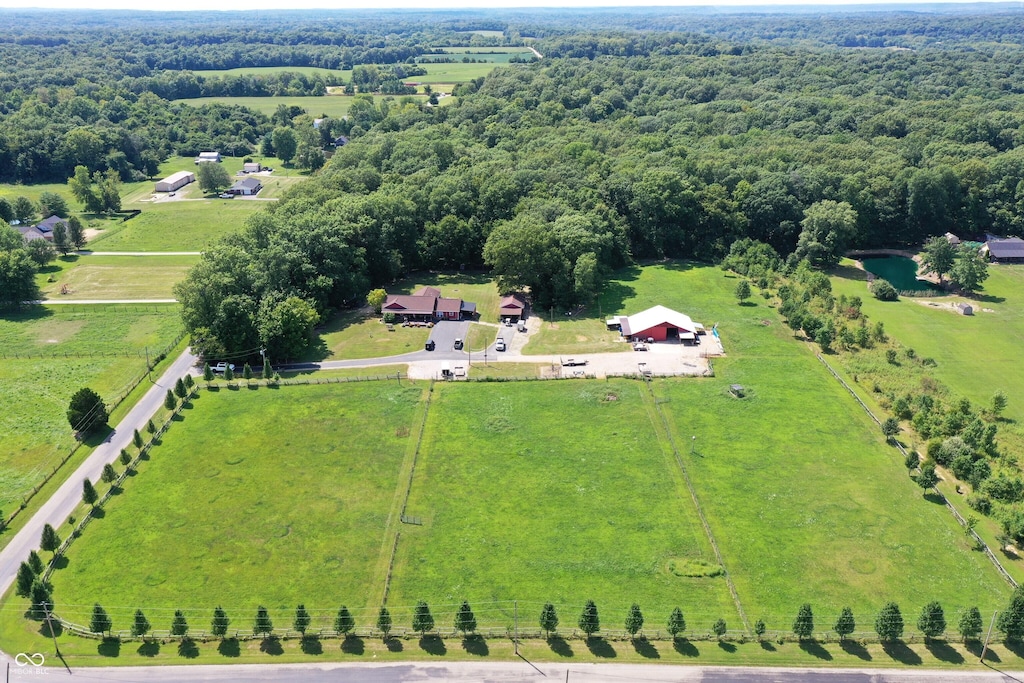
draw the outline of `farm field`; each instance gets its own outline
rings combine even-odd
[[[285,72],[298,73],[308,76],[319,75],[323,77],[333,76],[346,81],[350,80],[351,70],[334,70],[315,67],[299,66],[273,67],[244,67],[231,69],[209,70],[197,70],[193,72],[198,76],[209,77],[264,75]]]
[[[693,578],[673,574],[670,563],[717,566],[671,455],[663,449],[652,426],[641,383],[621,380],[613,382],[548,382],[505,384],[451,384],[435,387],[407,513],[422,520],[422,526],[403,526],[393,577],[391,599],[396,606],[414,605],[417,599],[433,599],[439,612],[453,611],[461,599],[469,599],[482,626],[505,626],[512,618],[512,600],[518,600],[533,622],[547,600],[568,615],[578,613],[587,599],[594,598],[608,614],[625,615],[632,601],[637,601],[660,623],[678,602],[696,624],[723,616],[736,623],[736,614],[722,576]],[[444,615],[438,621],[448,624],[452,616]]]
[[[123,299],[160,299],[173,298],[173,285],[184,277],[188,269],[198,261],[198,256],[83,256],[69,255],[58,259],[41,270],[36,279],[44,300],[58,300],[63,298],[112,300]],[[68,294],[60,294],[64,286]]]
[[[0,510],[10,513],[13,501],[19,501],[59,460],[73,445],[73,435],[65,418],[68,402],[74,391],[83,386],[93,387],[109,404],[145,371],[146,348],[154,356],[166,348],[181,331],[180,315],[176,306],[124,307],[120,306],[48,307],[38,306],[28,311],[0,315],[0,436]]]
[[[532,51],[525,47],[443,47],[443,51],[447,54],[465,56],[478,60],[483,60],[496,64],[507,64],[513,56],[528,58],[532,55]],[[424,55],[420,57],[430,59],[430,55]]]
[[[939,599],[951,624],[959,607],[978,605],[986,615],[1005,602],[1010,592],[983,555],[970,551],[963,533],[945,508],[923,497],[872,422],[765,304],[738,306],[733,295],[736,279],[715,268],[674,263],[625,270],[604,290],[603,311],[634,312],[658,302],[676,308],[709,326],[718,323],[728,357],[716,360],[714,378],[655,380],[651,391],[634,380],[438,384],[433,388],[407,509],[408,522],[392,528],[400,532],[388,603],[397,627],[408,627],[414,602],[427,599],[441,629],[460,600],[470,599],[482,627],[509,625],[514,599],[531,629],[543,601],[556,603],[564,628],[571,630],[585,599],[597,600],[605,630],[619,630],[629,603],[638,601],[654,630],[678,603],[695,633],[722,616],[732,631],[743,628],[723,576],[709,576],[717,566],[671,447],[676,443],[750,622],[763,617],[771,630],[788,631],[798,605],[811,601],[822,631],[843,605],[853,607],[861,630],[870,631],[871,616],[885,600],[897,600],[911,626],[922,603]],[[166,629],[171,609],[185,608],[195,629],[205,629],[213,605],[224,604],[240,629],[249,629],[255,604],[264,603],[284,627],[296,602],[305,601],[320,628],[343,601],[367,627],[382,592],[392,536],[384,522],[406,491],[406,474],[425,402],[424,385],[390,382],[205,391],[99,519],[71,549],[68,567],[55,575],[57,605],[64,617],[84,624],[94,601],[111,607],[116,628],[125,628],[135,606],[144,606],[156,628]],[[29,646],[33,625],[4,618],[0,631]],[[117,572],[114,559],[129,552],[140,559],[130,572]],[[742,401],[727,395],[729,384],[742,383],[748,394]],[[72,638],[74,651],[87,653],[97,647]],[[255,543],[265,554],[251,560],[243,549]],[[294,453],[316,466],[297,467],[286,455]]]
[[[260,603],[280,616],[300,602],[325,610],[319,617],[332,617],[340,604],[349,604],[360,617],[376,572],[384,532],[422,387],[385,381],[335,385],[203,391],[186,412],[187,418],[173,427],[124,490],[70,550],[67,567],[54,575],[55,592],[68,619],[86,624],[93,602],[109,605],[116,627],[127,627],[135,606],[145,606],[156,628],[167,628],[174,608],[183,608],[198,629],[216,605],[223,605],[243,630]],[[123,572],[122,558],[132,556],[132,572]],[[267,424],[281,425],[281,430],[267,431]],[[87,605],[82,612],[71,605]]]

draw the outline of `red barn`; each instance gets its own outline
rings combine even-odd
[[[628,317],[624,316],[618,318],[622,336],[644,339],[650,338],[656,341],[677,340],[693,340],[698,333],[704,330],[703,325],[694,322],[686,315],[659,305]]]

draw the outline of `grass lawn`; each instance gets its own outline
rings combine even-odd
[[[0,320],[0,429],[0,509],[7,513],[59,460],[73,445],[73,436],[65,416],[69,399],[82,386],[92,387],[109,403],[145,370],[146,346],[154,356],[171,342],[181,329],[180,316],[177,306],[149,306],[144,309],[117,306],[47,307],[39,306],[24,312],[4,314]]]
[[[354,98],[350,96],[332,95],[330,96],[305,96],[291,97],[287,96],[271,97],[206,97],[176,100],[181,103],[196,107],[216,102],[243,106],[272,116],[280,104],[300,106],[314,117],[326,116],[339,119],[347,114]],[[401,97],[374,95],[375,103],[388,97],[397,102]],[[426,96],[407,96],[419,101],[426,101]]]
[[[500,328],[492,325],[487,325],[479,323],[471,323],[468,335],[465,341],[466,347],[469,351],[477,350],[482,352],[487,347],[494,343],[498,335]]]
[[[430,332],[427,327],[404,327],[400,324],[395,324],[389,327],[382,322],[380,317],[362,310],[337,313],[320,330],[320,341],[311,351],[307,360],[352,359],[384,357],[422,350]]]
[[[87,624],[93,602],[108,605],[116,628],[127,628],[135,606],[145,606],[154,627],[167,629],[173,608],[184,608],[197,628],[205,628],[214,606],[223,604],[239,628],[247,628],[258,603],[269,607],[284,625],[284,612],[303,602],[316,611],[318,628],[345,602],[361,614],[370,593],[369,586],[382,580],[374,575],[399,469],[406,451],[414,411],[423,389],[406,383],[370,382],[336,385],[204,391],[126,487],[69,552],[67,567],[54,575],[55,592],[64,618]],[[123,559],[132,556],[132,571],[123,571]],[[270,424],[283,426],[274,432],[265,428]]]
[[[62,298],[115,300],[120,299],[144,299],[173,298],[172,288],[198,260],[198,256],[80,256],[70,255],[59,259],[43,268],[36,278],[44,299],[58,300]],[[66,286],[68,293],[62,296],[61,289]]]
[[[423,525],[402,527],[389,602],[404,621],[418,599],[432,600],[439,623],[447,624],[461,599],[469,599],[482,626],[504,626],[511,623],[514,598],[532,623],[546,600],[554,603],[569,625],[589,597],[597,600],[611,624],[623,618],[632,601],[638,601],[660,623],[678,603],[700,624],[723,616],[735,623],[736,617],[723,577],[690,578],[673,574],[670,562],[714,561],[674,461],[658,442],[642,395],[644,384],[623,380],[611,382],[459,383],[435,386],[407,513],[422,519]]]
[[[220,237],[242,229],[245,218],[264,207],[263,201],[217,200],[164,202],[143,205],[141,214],[129,221],[115,224],[89,241],[88,248],[97,251],[200,251],[208,247]]]

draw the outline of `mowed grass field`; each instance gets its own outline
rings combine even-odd
[[[85,256],[69,255],[58,259],[41,270],[37,277],[37,282],[44,300],[77,299],[106,300],[135,299],[162,299],[173,298],[173,285],[184,277],[188,269],[198,261],[199,256],[169,256],[163,255],[141,256]],[[60,293],[65,286],[67,294]]]
[[[200,251],[209,247],[221,237],[241,230],[247,217],[264,207],[266,203],[255,201],[213,199],[215,200],[162,202],[149,204],[142,207],[142,213],[127,222],[113,224],[100,235],[90,241],[87,248],[96,251]]]
[[[0,509],[9,514],[15,501],[19,501],[52,468],[74,443],[72,432],[65,415],[71,395],[83,386],[90,386],[109,402],[115,398],[145,370],[146,348],[154,356],[172,342],[181,330],[180,314],[176,306],[148,306],[144,309],[106,305],[83,307],[35,307],[26,312],[8,313],[0,317],[0,493]]]
[[[128,628],[135,606],[143,606],[156,628],[167,628],[174,608],[183,608],[196,628],[205,628],[213,607],[221,604],[244,630],[260,603],[272,610],[284,626],[284,613],[300,602],[325,610],[316,627],[327,626],[340,604],[347,604],[365,619],[360,610],[371,595],[385,528],[422,387],[385,381],[336,385],[203,391],[185,413],[185,419],[171,428],[138,473],[68,554],[68,566],[52,577],[66,618],[86,624],[94,601],[110,607],[116,628]]]
[[[647,608],[654,623],[664,622],[677,603],[706,629],[721,615],[736,624],[736,614],[723,577],[694,578],[674,575],[669,564],[702,561],[714,568],[716,563],[673,458],[657,439],[639,381],[583,381],[469,385],[460,383],[435,387],[407,513],[422,520],[422,526],[403,526],[393,577],[391,599],[399,611],[421,599],[433,601],[439,610],[453,612],[461,600],[469,599],[482,626],[506,626],[513,618],[513,600],[520,600],[524,627],[533,629],[543,604],[548,600],[560,608],[564,625],[570,626],[588,598],[596,600],[609,628],[618,628],[633,600]]]

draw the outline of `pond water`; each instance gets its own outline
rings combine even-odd
[[[917,263],[910,258],[894,256],[875,258],[864,258],[862,262],[865,270],[879,277],[887,280],[899,291],[939,291],[938,287],[929,282],[916,279]]]

